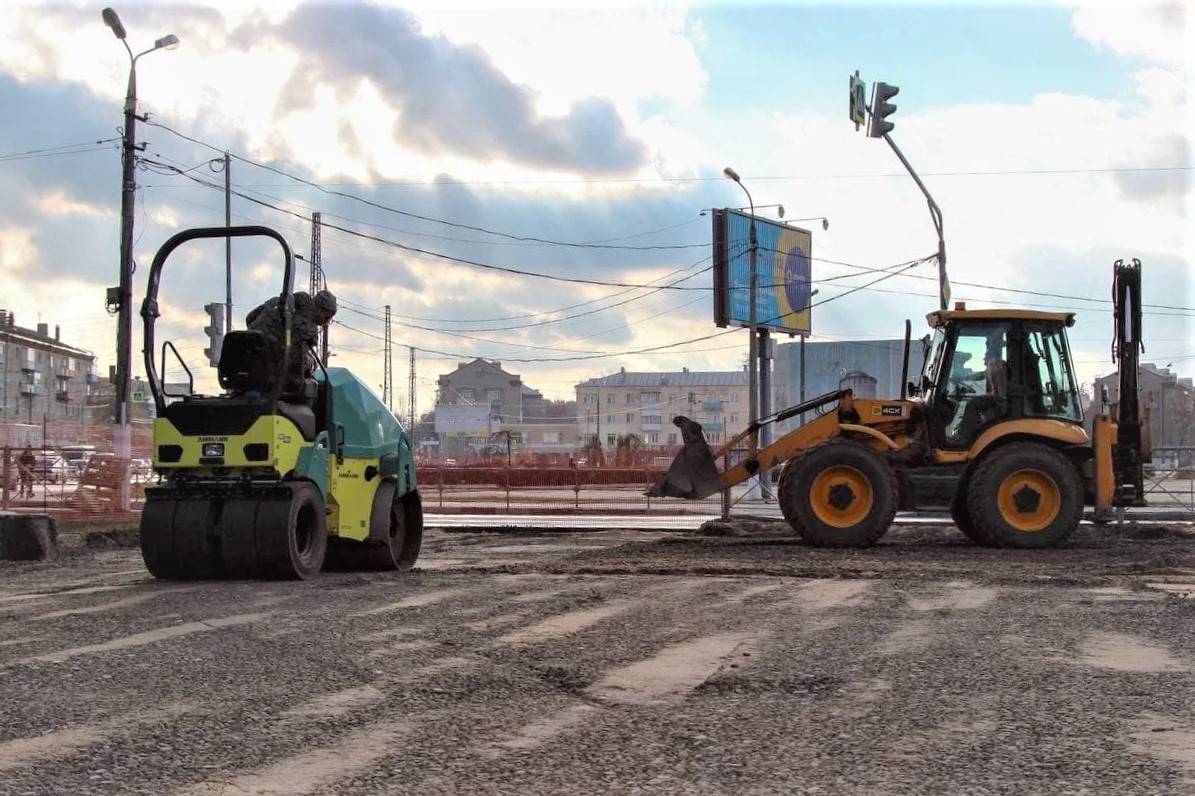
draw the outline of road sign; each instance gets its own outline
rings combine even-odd
[[[855,125],[857,131],[865,122],[865,105],[866,83],[860,77],[857,69],[850,79],[850,119]]]

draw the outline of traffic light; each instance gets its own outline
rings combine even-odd
[[[209,324],[203,328],[209,339],[209,347],[204,349],[204,354],[212,366],[218,366],[222,344],[225,333],[225,305],[218,303],[210,303],[203,306],[209,317]]]
[[[894,128],[894,124],[886,120],[898,107],[888,101],[899,93],[899,87],[890,85],[883,82],[876,82],[873,87],[870,123],[868,129],[868,137],[881,138]]]
[[[856,132],[865,122],[865,110],[866,104],[865,95],[866,83],[860,78],[858,69],[850,78],[849,112],[851,121],[855,124]]]

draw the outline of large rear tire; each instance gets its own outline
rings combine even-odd
[[[1012,443],[995,451],[978,462],[967,488],[967,507],[977,529],[1001,547],[1035,549],[1055,546],[1067,540],[1078,526],[1083,513],[1083,487],[1078,471],[1068,459],[1055,449],[1036,443]]]
[[[860,443],[840,438],[820,445],[793,462],[787,469],[780,493],[782,512],[800,535],[812,545],[820,547],[865,547],[873,545],[891,527],[898,505],[898,485],[892,468],[878,453]]]
[[[258,508],[255,526],[256,549],[259,574],[265,577],[288,579],[310,579],[321,571],[327,550],[328,540],[324,502],[318,490],[313,484],[301,482],[289,485],[291,493],[290,499],[263,500]]]

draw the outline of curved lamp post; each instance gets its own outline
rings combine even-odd
[[[131,61],[124,108],[125,118],[122,151],[122,183],[119,296],[118,301],[117,377],[115,400],[115,427],[114,442],[118,459],[127,461],[131,458],[129,431],[129,392],[131,368],[131,353],[132,293],[131,286],[135,185],[134,172],[137,148],[135,143],[136,105],[136,62],[142,56],[160,49],[172,49],[178,46],[179,38],[171,33],[156,40],[153,47],[135,55],[127,42],[127,33],[117,13],[111,7],[102,10],[102,21],[124,45]],[[127,478],[119,498],[121,509],[127,509],[129,504]]]

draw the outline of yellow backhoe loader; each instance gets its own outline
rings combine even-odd
[[[714,453],[706,444],[700,424],[683,416],[675,420],[685,445],[665,475],[649,489],[649,495],[702,499],[780,466],[777,498],[784,517],[806,541],[820,547],[860,547],[872,545],[888,530],[898,509],[948,508],[957,527],[976,544],[1036,549],[1061,544],[1076,530],[1087,504],[1095,506],[1097,518],[1105,518],[1118,506],[1144,505],[1142,463],[1149,460],[1148,418],[1143,422],[1137,396],[1141,320],[1140,261],[1114,263],[1115,358],[1121,379],[1115,418],[1104,395],[1090,437],[1085,428],[1066,332],[1075,314],[1011,309],[956,309],[931,312],[926,318],[933,331],[919,382],[910,385],[907,377],[910,331],[906,321],[904,390],[898,399],[856,399],[849,390],[828,393],[759,420]],[[761,426],[812,412],[816,417],[761,449],[757,445]],[[745,457],[720,472],[716,465],[745,447]]]

